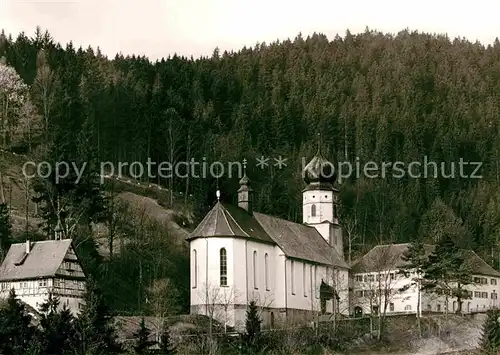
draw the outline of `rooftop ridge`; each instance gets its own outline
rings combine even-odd
[[[242,232],[249,238],[250,238],[250,236],[245,230],[235,219],[231,214],[227,211],[229,215],[229,216]],[[228,224],[230,228],[229,221],[228,223]],[[238,207],[238,208],[240,207],[236,206],[234,207]],[[245,210],[243,209],[242,209],[243,211]],[[235,234],[234,231],[233,234]],[[227,221],[227,218],[226,219]]]
[[[36,244],[41,243],[57,242],[61,242],[74,241],[70,238],[65,238],[67,239],[53,240],[46,240],[34,241],[30,241],[30,242],[32,245],[36,243]],[[10,245],[23,245],[27,242],[19,242],[17,243],[13,243]]]

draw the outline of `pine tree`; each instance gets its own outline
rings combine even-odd
[[[258,313],[258,308],[256,303],[253,299],[249,304],[246,314],[245,328],[246,332],[246,341],[248,346],[254,346],[259,338],[261,330],[261,325],[262,321]]]
[[[16,298],[15,291],[12,289],[7,300],[7,306],[0,310],[0,340],[0,353],[15,355],[26,354],[31,342],[35,336],[35,329],[31,324],[31,317],[27,314],[24,303],[23,303]]]
[[[74,349],[74,344],[77,343],[77,337],[75,327],[75,319],[65,304],[61,310],[59,306],[60,304],[59,298],[50,294],[46,302],[42,304],[40,308],[41,316],[40,324],[42,329],[39,335],[39,341],[43,346],[45,354],[59,354],[68,353]]]
[[[11,224],[10,220],[8,207],[5,203],[1,203],[0,206],[0,263],[2,262],[10,246],[11,242]]]
[[[136,339],[136,344],[134,348],[136,352],[140,354],[144,354],[148,352],[148,350],[152,345],[156,344],[156,342],[149,340],[149,338],[151,333],[150,329],[146,326],[144,317],[142,317],[141,322],[138,329],[134,334],[134,336]]]
[[[444,291],[451,296],[457,298],[458,307],[456,312],[461,314],[463,300],[470,298],[468,291],[463,287],[471,283],[471,268],[467,261],[464,251],[457,247],[449,235],[445,235],[436,246],[435,250],[432,252],[423,268],[424,276],[424,283],[423,288],[431,292],[439,292]]]
[[[496,355],[500,350],[500,310],[496,309],[492,310],[487,310],[487,318],[483,326],[483,330],[481,342],[481,346],[482,354],[489,355]]]
[[[101,292],[95,280],[91,277],[86,281],[87,288],[84,297],[85,304],[76,322],[80,345],[80,349],[83,353],[91,355],[99,355],[111,353],[117,349],[116,338],[113,321],[109,308],[105,303]]]

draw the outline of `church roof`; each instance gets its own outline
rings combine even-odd
[[[188,241],[199,237],[234,237],[247,238],[257,241],[271,243],[277,245],[282,249],[286,256],[322,264],[331,265],[348,268],[347,264],[335,249],[330,246],[314,227],[307,226],[264,214],[260,213],[250,214],[241,208],[227,204],[223,204],[219,201],[207,214],[190,236]]]
[[[54,240],[31,242],[29,254],[26,254],[26,243],[16,243],[11,246],[0,268],[0,281],[8,281],[32,279],[51,277],[55,276],[71,245],[72,239],[67,239],[63,240]]]
[[[211,209],[197,227],[191,234],[188,240],[198,237],[238,237],[249,238],[264,242],[273,243],[273,241],[253,216],[242,209],[234,206],[222,203],[218,201],[215,206]]]
[[[398,269],[404,266],[406,262],[401,258],[407,250],[410,244],[408,243],[403,243],[401,244],[393,244],[379,245],[374,247],[360,259],[355,262],[352,267],[352,271],[356,273],[375,272],[387,270],[393,270]],[[500,277],[500,273],[494,269],[488,264],[472,250],[463,250],[466,260],[469,264],[474,274]],[[424,248],[428,257],[435,249],[435,245],[430,245],[426,244]]]

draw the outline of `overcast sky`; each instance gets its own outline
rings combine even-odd
[[[500,0],[477,0],[463,3],[449,0],[427,0],[413,1],[391,0],[342,0],[311,0],[307,1],[285,0],[82,0],[0,0],[0,27],[16,36],[21,30],[31,35],[38,25],[48,30],[58,42],[65,43],[72,40],[75,45],[99,47],[105,55],[114,56],[118,51],[127,54],[144,54],[154,60],[175,53],[198,56],[211,54],[216,46],[223,50],[240,48],[245,45],[252,46],[259,42],[270,42],[278,39],[294,38],[300,31],[305,36],[314,32],[323,32],[331,39],[337,34],[344,35],[347,28],[353,33],[362,32],[366,27],[392,33],[406,28],[435,33],[448,33],[450,37],[463,36],[473,41],[477,39],[484,43],[492,43],[496,36],[500,37]]]

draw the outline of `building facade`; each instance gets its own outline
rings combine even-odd
[[[85,291],[85,275],[72,244],[71,238],[63,240],[52,240],[12,244],[0,268],[0,298],[7,298],[12,288],[20,300],[37,310],[47,300],[50,293],[59,298],[61,308],[66,306],[76,317],[84,304],[83,296]]]
[[[338,192],[333,185],[335,178],[331,164],[323,158],[319,151],[303,171],[306,186],[303,192],[303,224],[296,223],[253,211],[253,191],[246,173],[241,180],[238,195],[238,207],[218,201],[188,238],[190,244],[191,282],[191,313],[211,316],[223,324],[243,328],[248,304],[254,300],[260,310],[264,325],[272,327],[282,321],[291,322],[312,320],[320,314],[349,315],[349,267],[343,257],[342,231],[338,219]]]
[[[417,313],[417,309],[422,313],[435,313],[456,312],[459,306],[456,297],[452,297],[450,291],[446,290],[430,292],[421,291],[419,296],[419,285],[413,281],[417,275],[413,272],[407,276],[397,272],[405,265],[402,257],[408,248],[409,244],[393,244],[376,246],[352,265],[352,273],[353,285],[352,302],[353,312],[356,317],[365,314],[376,314],[383,311],[387,314]],[[463,288],[469,292],[469,298],[462,300],[462,313],[481,312],[500,306],[498,300],[500,273],[490,266],[474,252],[469,250],[463,250],[466,260],[472,271],[471,283]],[[428,256],[434,249],[434,245],[424,245]]]

